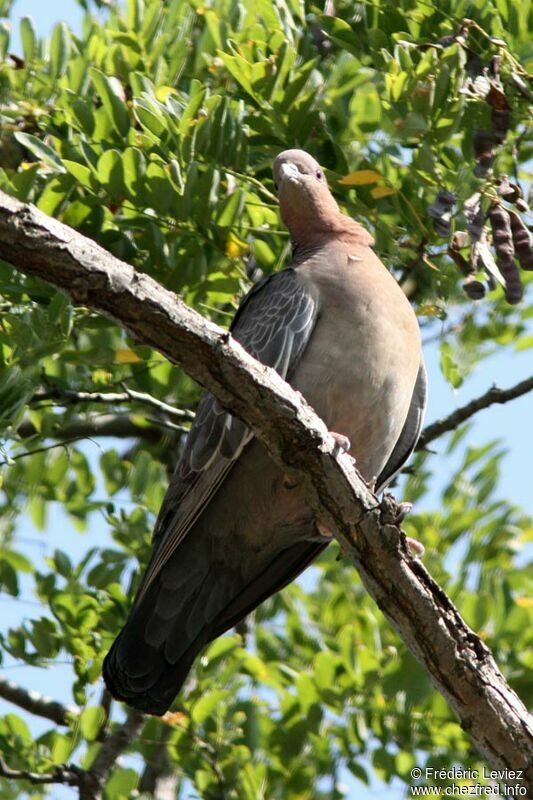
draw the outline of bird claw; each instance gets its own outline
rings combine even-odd
[[[395,524],[401,524],[407,515],[411,512],[413,508],[413,503],[405,501],[398,504],[398,513],[395,520]]]
[[[376,485],[377,481],[377,476],[375,476],[368,480],[363,479],[365,484],[370,491],[374,494],[375,492]]]
[[[336,444],[336,449],[342,452],[348,452],[351,448],[351,443],[348,437],[342,434],[331,431],[330,433],[334,440]]]
[[[425,552],[425,548],[423,544],[417,540],[410,537],[406,537],[406,542],[408,549],[412,556],[417,557],[422,557]]]
[[[324,539],[331,540],[333,537],[331,533],[322,523],[318,522],[316,522],[316,527],[320,537]]]
[[[347,454],[351,448],[351,444],[350,440],[347,436],[331,431],[330,433],[333,438],[335,442],[334,454],[343,453]],[[354,466],[357,460],[351,456],[348,457]]]

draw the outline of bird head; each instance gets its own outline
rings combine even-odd
[[[295,244],[313,243],[331,236],[349,236],[364,244],[372,244],[372,238],[359,224],[342,213],[329,189],[325,176],[318,162],[304,150],[290,149],[279,154],[274,162],[273,168],[274,180],[278,190],[282,220],[288,228]]]

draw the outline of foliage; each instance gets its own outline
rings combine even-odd
[[[528,208],[514,186],[524,182],[533,150],[525,138],[531,50],[527,4],[507,0],[443,1],[437,5],[420,0],[340,2],[334,13],[302,0],[169,0],[128,0],[124,9],[111,6],[105,19],[87,12],[81,34],[59,22],[45,43],[28,17],[20,22],[22,53],[11,55],[8,24],[0,24],[0,188],[61,219],[167,286],[218,323],[225,324],[253,278],[279,268],[288,255],[288,236],[279,223],[270,169],[273,156],[289,145],[309,149],[320,161],[341,204],[374,232],[378,252],[402,281],[430,335],[441,330],[441,368],[446,380],[456,387],[480,360],[504,345],[524,349],[533,343],[526,329],[532,310],[510,293],[491,253],[490,209],[523,214]],[[85,309],[73,309],[64,296],[0,263],[0,422],[3,444],[0,539],[0,591],[17,598],[29,579],[42,610],[0,637],[4,659],[52,669],[57,658],[71,661],[72,699],[82,708],[65,729],[52,727],[35,740],[19,713],[0,717],[0,748],[11,767],[45,772],[69,760],[90,766],[108,724],[109,708],[99,682],[103,656],[125,617],[141,563],[146,563],[151,527],[182,439],[183,423],[141,397],[148,395],[188,412],[195,407],[199,388],[156,352],[132,342],[119,327]],[[397,778],[408,783],[413,764],[475,766],[476,758],[449,709],[332,548],[303,580],[264,604],[245,629],[213,642],[167,721],[150,720],[130,750],[150,765],[165,751],[163,768],[180,774],[182,796],[245,798],[342,798],[347,770],[356,782]],[[531,634],[526,569],[518,554],[533,530],[531,519],[498,496],[497,481],[503,453],[496,443],[474,449],[464,427],[448,444],[464,460],[442,491],[439,511],[412,515],[405,528],[426,543],[428,567],[493,649],[505,674],[526,702],[531,701]],[[90,546],[79,564],[58,546],[42,565],[30,562],[18,540],[18,522],[25,511],[56,547],[58,539],[49,518],[57,503],[80,532],[99,514],[112,537],[107,547]],[[105,789],[108,800],[131,796],[139,774],[139,757],[114,770]],[[422,501],[434,481],[435,459],[423,453],[405,487],[405,496]],[[82,440],[98,436],[104,421],[115,438],[101,446],[98,462]],[[123,393],[133,391],[126,399],[102,402],[102,392]],[[0,798],[14,797],[13,783],[2,780]],[[26,785],[28,797],[43,797],[47,788]],[[475,304],[461,290],[465,272],[469,296],[488,295]],[[530,273],[520,270],[522,284],[531,283]]]

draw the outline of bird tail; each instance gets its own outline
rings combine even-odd
[[[107,687],[113,697],[148,714],[160,716],[166,712],[184,683],[196,657],[210,638],[205,628],[195,639],[187,640],[185,636],[179,658],[170,660],[165,650],[164,640],[160,642],[150,642],[149,623],[153,623],[153,618],[150,614],[150,595],[144,597],[138,608],[134,609],[124,628],[115,641],[105,658],[103,665],[103,676]]]

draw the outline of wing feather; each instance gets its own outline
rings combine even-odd
[[[419,369],[408,414],[399,438],[388,460],[376,482],[376,492],[381,492],[396,476],[413,452],[421,432],[427,401],[427,374],[423,361]]]
[[[240,419],[225,411],[213,395],[205,393],[202,398],[182,456],[177,466],[155,525],[153,555],[136,600],[138,604],[154,578],[175,551],[209,500],[217,490],[244,448],[253,439],[253,434]],[[299,279],[294,269],[290,267],[258,282],[247,295],[237,312],[231,328],[232,335],[249,352],[263,363],[276,369],[284,378],[290,376],[306,346],[315,324],[319,308],[317,292]]]

